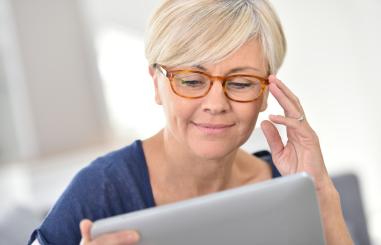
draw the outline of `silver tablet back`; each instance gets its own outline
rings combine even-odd
[[[103,233],[127,229],[134,229],[138,230],[142,238],[139,244],[146,245],[250,245],[288,244],[293,245],[325,245],[317,200],[312,180],[307,174],[302,173],[237,188],[172,204],[157,207],[96,221],[92,229],[92,238]]]

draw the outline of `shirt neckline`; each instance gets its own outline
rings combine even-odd
[[[144,179],[143,183],[148,183],[145,185],[143,185],[144,190],[144,194],[147,199],[149,208],[150,207],[155,207],[156,205],[153,194],[153,192],[150,178],[149,177],[149,171],[148,166],[143,148],[141,140],[136,140],[136,143],[138,152],[142,159],[141,158],[142,166],[141,166],[143,169],[142,174]]]

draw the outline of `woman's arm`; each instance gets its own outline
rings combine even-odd
[[[324,231],[326,239],[328,245],[333,244],[338,245],[342,245],[353,244],[352,240],[343,217],[340,200],[340,197],[338,193],[331,180],[329,180],[326,187],[323,187],[319,190],[317,190],[318,199],[322,218],[324,226]]]
[[[284,110],[286,116],[276,115],[278,116],[271,115],[270,120],[274,123],[286,126],[288,142],[283,144],[278,131],[270,121],[263,121],[261,126],[272,152],[272,157],[275,165],[283,176],[300,172],[306,172],[311,175],[314,180],[315,187],[318,197],[322,218],[326,240],[328,245],[349,245],[353,243],[343,217],[339,195],[332,182],[325,166],[318,137],[307,121],[302,107],[298,98],[279,80],[272,74],[269,78],[270,83],[269,89]]]

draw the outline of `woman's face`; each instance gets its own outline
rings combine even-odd
[[[165,136],[172,142],[174,147],[182,147],[188,152],[196,157],[200,157],[204,159],[219,159],[233,152],[241,146],[249,137],[255,125],[259,112],[266,109],[268,91],[266,90],[263,95],[253,102],[245,103],[235,102],[228,99],[225,95],[221,82],[214,82],[208,94],[204,97],[196,99],[189,99],[181,97],[173,93],[167,78],[159,72],[151,69],[150,71],[155,83],[156,102],[162,105],[166,116],[167,124],[164,130]],[[219,63],[213,64],[207,64],[202,66],[206,72],[214,76],[223,76],[237,74],[259,75],[266,78],[266,69],[267,65],[261,51],[259,42],[255,39],[251,39],[235,52]],[[191,67],[172,67],[168,70],[177,69],[200,70],[199,68]]]

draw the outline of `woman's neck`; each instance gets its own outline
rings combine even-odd
[[[236,151],[221,159],[203,159],[193,154],[173,138],[162,130],[150,139],[144,141],[143,145],[145,152],[150,173],[150,177],[154,192],[156,191],[165,191],[167,197],[163,199],[170,199],[172,198],[181,200],[214,192],[220,191],[237,185],[234,175],[234,162],[237,151]]]

